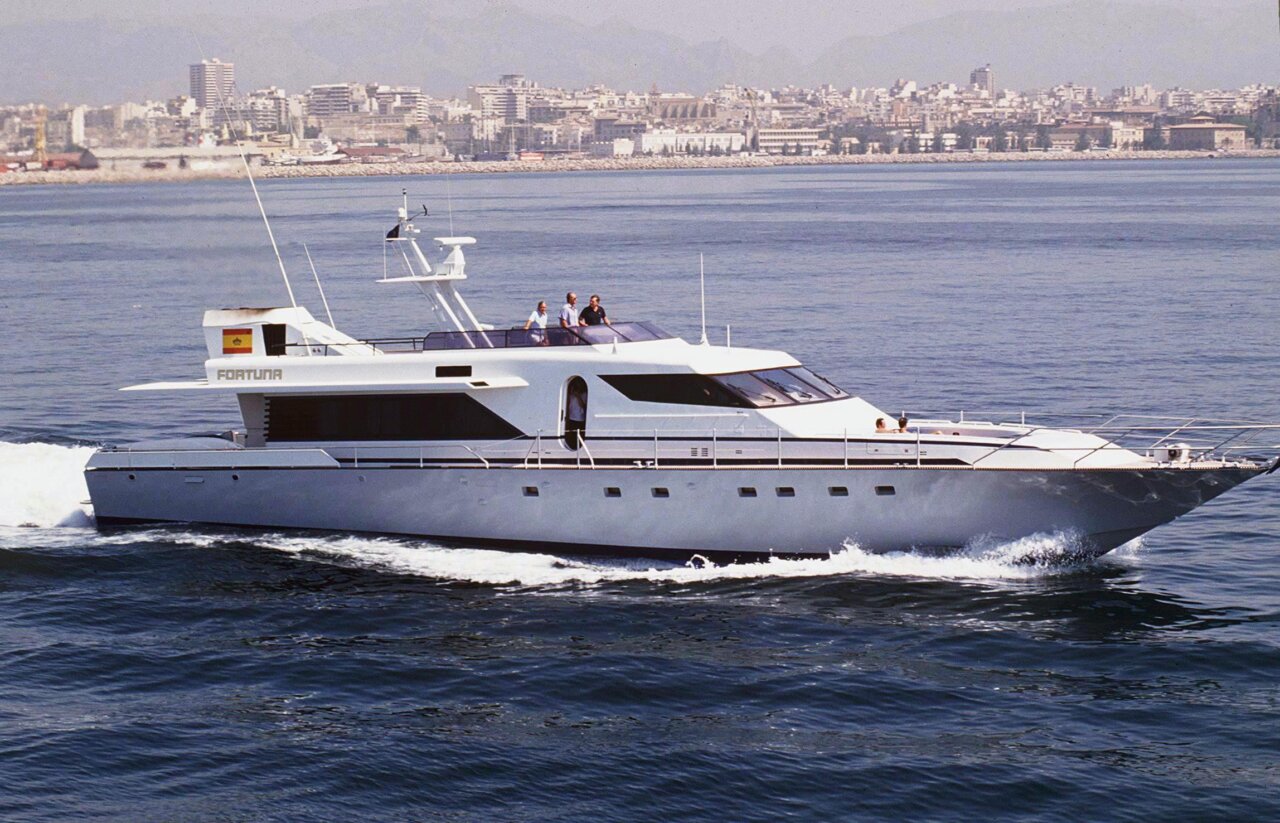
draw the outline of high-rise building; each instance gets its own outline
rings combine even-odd
[[[201,108],[217,108],[223,100],[229,105],[234,93],[235,82],[234,63],[227,63],[215,58],[189,66],[190,88],[190,95]]]
[[[379,85],[370,92],[370,96],[376,101],[379,115],[401,115],[410,117],[415,123],[422,123],[427,121],[428,99],[418,87],[395,87]]]
[[[481,116],[497,116],[503,118],[507,123],[522,122],[528,120],[528,106],[530,97],[537,88],[536,84],[529,83],[523,75],[509,74],[501,76],[499,84],[472,86],[468,88],[468,100],[473,110]]]
[[[992,69],[990,64],[986,64],[984,67],[976,68],[970,73],[970,85],[979,89],[987,92],[988,96],[994,98],[995,87]]]
[[[287,131],[290,125],[289,102],[285,93],[282,89],[274,86],[252,92],[248,100],[249,117],[256,133],[267,134]]]
[[[366,110],[368,103],[367,89],[364,85],[355,83],[316,84],[309,88],[307,95],[307,116],[314,120],[345,116]]]

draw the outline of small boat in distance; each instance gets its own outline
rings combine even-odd
[[[384,242],[402,272],[378,283],[421,290],[444,329],[409,338],[357,340],[297,306],[208,310],[202,324],[208,357],[201,380],[131,385],[129,392],[189,392],[236,400],[244,428],[225,435],[102,448],[87,462],[86,479],[100,526],[164,522],[413,535],[445,542],[579,553],[736,559],[829,554],[852,542],[869,551],[958,549],[979,540],[1012,540],[1038,534],[1070,535],[1083,554],[1101,554],[1184,514],[1280,463],[1250,441],[1277,425],[1115,417],[1097,425],[1069,427],[1013,422],[931,419],[902,421],[816,373],[783,351],[684,341],[647,320],[571,328],[498,329],[479,321],[458,289],[468,278],[463,250],[477,241],[464,235],[434,238],[445,259],[432,266],[405,202]]]

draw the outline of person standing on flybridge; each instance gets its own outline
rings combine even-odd
[[[566,303],[562,306],[559,317],[560,327],[565,329],[576,327],[579,323],[579,312],[576,306],[576,294],[570,291],[566,296]]]
[[[547,305],[545,301],[539,301],[535,309],[529,317],[524,326],[525,331],[533,330],[529,337],[536,344],[543,345],[547,342],[545,332],[548,320]]]
[[[535,309],[531,314],[525,324],[523,329],[528,330],[534,327],[541,329],[545,329],[548,321],[547,312],[547,304],[543,301],[539,301]]]

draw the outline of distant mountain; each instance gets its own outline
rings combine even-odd
[[[1261,3],[1195,12],[1187,7],[1077,0],[1059,6],[951,15],[876,37],[852,37],[815,56],[798,44],[750,51],[721,40],[697,43],[614,19],[592,26],[559,16],[532,14],[509,2],[496,2],[471,15],[428,10],[418,3],[400,2],[302,18],[202,16],[170,20],[88,19],[0,26],[0,101],[44,100],[107,103],[147,97],[163,99],[187,91],[186,66],[204,55],[235,61],[241,90],[272,84],[294,91],[315,83],[354,80],[417,85],[437,95],[462,94],[468,84],[492,81],[501,73],[520,72],[541,84],[571,86],[601,83],[620,88],[700,92],[729,81],[774,86],[789,84],[884,85],[898,77],[965,82],[973,65],[991,62],[1001,87],[1028,88],[1072,80],[1105,88],[1125,82],[1210,87],[1280,79],[1280,46],[1273,9]]]
[[[927,83],[942,79],[967,82],[969,68],[991,62],[999,88],[1041,88],[1066,82],[1097,86],[1108,91],[1114,86],[1150,82],[1158,87],[1231,88],[1255,82],[1280,82],[1280,43],[1275,6],[1264,2],[1238,6],[1214,3],[1199,7],[1107,2],[1103,0],[1080,0],[1056,6],[1014,10],[955,14],[905,28],[885,37],[850,38],[827,50],[809,68],[809,74],[839,85],[887,85],[900,76]]]

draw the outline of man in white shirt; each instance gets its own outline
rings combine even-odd
[[[561,328],[572,328],[578,326],[579,322],[579,312],[576,306],[576,294],[570,291],[566,296],[566,302],[560,311],[559,322]]]
[[[548,321],[547,306],[546,301],[539,301],[534,312],[529,317],[524,326],[525,331],[535,327],[539,329],[545,329]]]

